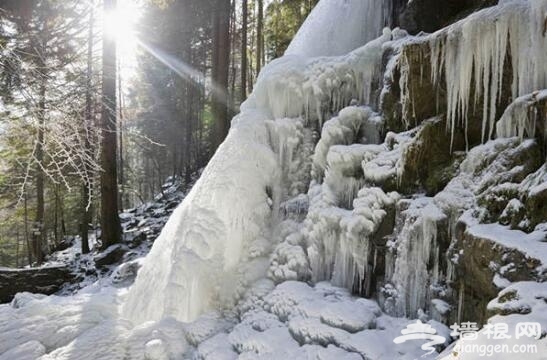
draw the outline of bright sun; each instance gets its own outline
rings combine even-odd
[[[105,15],[105,30],[108,36],[115,37],[117,41],[118,55],[119,56],[122,68],[134,68],[136,61],[137,37],[135,31],[136,24],[141,15],[141,11],[137,1],[133,0],[118,0],[117,5],[117,9],[113,12]]]

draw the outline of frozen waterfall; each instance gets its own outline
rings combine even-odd
[[[300,116],[321,121],[323,114],[336,112],[347,105],[353,99],[369,99],[374,78],[379,78],[382,43],[392,39],[388,29],[380,38],[363,47],[351,52],[382,33],[386,9],[376,0],[322,0],[297,35],[286,56],[273,62],[262,71],[254,92],[243,106],[241,114],[234,118],[228,137],[219,148],[199,180],[183,203],[177,208],[154,245],[141,270],[123,308],[124,315],[137,324],[170,316],[183,321],[191,321],[209,308],[231,305],[247,285],[266,275],[268,269],[272,230],[276,225],[276,219],[282,197],[283,174],[284,148],[273,144],[291,144],[299,141],[298,137],[282,129],[286,125],[286,117],[294,118],[294,124]],[[348,54],[344,56],[318,59],[312,57]],[[273,141],[276,136],[285,138]]]

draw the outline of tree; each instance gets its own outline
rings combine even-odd
[[[93,33],[94,17],[94,10],[92,5],[90,12],[88,29],[86,81],[85,88],[85,113],[83,119],[83,133],[84,145],[88,156],[92,156],[91,143],[90,139],[93,122],[92,105],[93,99],[92,79],[93,71],[93,47],[94,37]],[[82,253],[85,254],[90,252],[89,241],[89,225],[92,221],[91,210],[92,197],[91,197],[93,173],[87,164],[88,163],[84,163],[84,175],[82,183],[81,215],[80,234],[81,237]]]
[[[266,44],[267,56],[272,59],[282,56],[298,30],[306,18],[318,1],[319,0],[274,0],[269,5],[266,12],[266,19],[264,33]]]
[[[101,198],[101,247],[104,249],[121,241],[121,226],[118,211],[117,140],[116,102],[116,39],[103,28],[102,86],[102,101],[101,124],[102,135],[101,146],[101,162],[102,171],[100,176]],[[109,14],[116,10],[117,0],[104,0],[103,8],[105,14]]]
[[[259,73],[262,67],[265,63],[264,40],[263,32],[264,28],[264,4],[263,0],[257,0],[258,4],[257,27],[257,52],[256,50],[257,58],[257,74]]]
[[[241,101],[245,100],[247,96],[247,72],[248,68],[247,63],[247,49],[248,45],[247,41],[248,25],[248,0],[242,0],[242,21],[241,52]]]
[[[228,98],[227,94],[228,86],[229,65],[230,51],[230,0],[214,0],[213,19],[213,47],[212,76],[213,88],[212,113],[215,123],[215,147],[218,147],[224,140],[229,130],[228,107]]]

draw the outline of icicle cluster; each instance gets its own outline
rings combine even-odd
[[[492,138],[497,118],[496,108],[502,95],[502,87],[504,80],[512,76],[511,92],[513,98],[547,87],[547,63],[544,58],[547,51],[547,34],[545,34],[545,20],[547,12],[547,0],[518,0],[504,3],[475,13],[463,20],[430,36],[431,60],[433,82],[439,82],[443,73],[446,80],[448,117],[448,125],[453,132],[458,122],[462,120],[467,130],[467,114],[471,108],[482,102],[483,121],[482,126],[482,136],[483,140]],[[506,73],[509,68],[510,75]]]
[[[377,144],[379,129],[382,124],[377,115],[368,108],[348,107],[340,112],[338,116],[326,122],[323,128],[321,139],[317,145],[313,160],[314,177],[319,183],[313,183],[309,190],[310,206],[303,230],[307,243],[307,251],[314,281],[329,280],[334,284],[365,293],[370,290],[370,282],[373,264],[372,240],[388,214],[388,209],[393,208],[399,197],[397,193],[387,193],[377,186],[389,180],[396,181],[398,168],[405,142],[410,138],[406,136],[400,136],[390,133],[384,144]]]
[[[418,198],[420,199],[407,201],[408,208],[401,211],[398,216],[404,219],[401,228],[395,233],[396,237],[391,246],[391,251],[386,258],[386,278],[395,291],[391,295],[386,301],[386,309],[392,314],[397,316],[416,317],[420,310],[426,311],[431,297],[431,288],[439,279],[439,245],[437,241],[437,228],[440,222],[446,219],[444,213],[434,205],[432,198]]]

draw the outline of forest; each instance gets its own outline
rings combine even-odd
[[[227,133],[230,120],[251,91],[260,70],[265,63],[282,55],[288,44],[317,1],[310,0],[258,1],[175,0],[139,1],[70,1],[8,0],[0,3],[1,14],[0,43],[2,133],[0,139],[2,174],[0,180],[0,267],[37,266],[68,237],[82,237],[82,254],[90,251],[89,242],[95,243],[97,233],[102,229],[102,238],[98,238],[97,247],[105,248],[120,241],[122,234],[117,212],[151,201],[169,177],[178,177],[186,184],[204,167]]]
[[[547,360],[547,0],[0,0],[0,203],[0,360],[446,360],[511,359]]]

